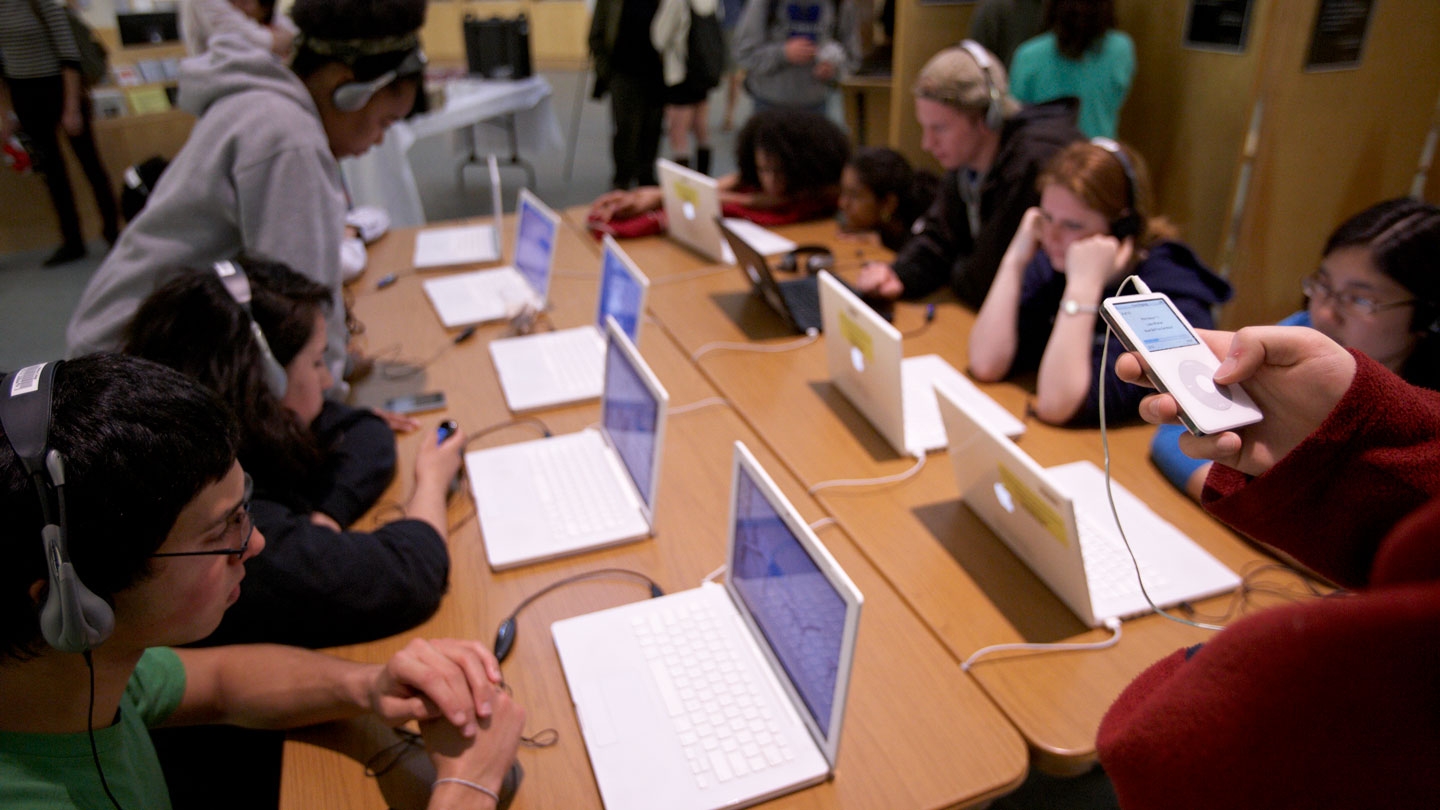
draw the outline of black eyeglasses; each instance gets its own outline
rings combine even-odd
[[[1316,273],[1303,279],[1301,283],[1303,294],[1311,300],[1322,298],[1330,300],[1340,309],[1349,313],[1372,317],[1378,312],[1398,307],[1416,304],[1416,299],[1412,298],[1393,302],[1382,303],[1368,297],[1344,290],[1336,290]]]
[[[176,552],[154,552],[151,557],[170,557],[215,556],[222,555],[236,557],[244,556],[254,531],[254,524],[250,514],[250,506],[253,490],[253,482],[248,472],[244,477],[244,488],[241,504],[227,517],[221,538],[239,536],[240,542],[238,546],[211,550]]]

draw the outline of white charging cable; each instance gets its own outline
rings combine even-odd
[[[960,666],[963,671],[968,671],[981,658],[995,653],[1007,651],[1087,651],[1104,649],[1115,646],[1121,638],[1121,619],[1112,616],[1104,621],[1103,625],[1113,633],[1109,638],[1098,642],[1076,643],[1014,643],[993,645],[982,648],[971,654]]]
[[[809,494],[813,495],[823,489],[835,487],[854,487],[875,486],[899,482],[910,478],[917,474],[925,465],[926,457],[924,453],[915,454],[916,463],[906,471],[889,476],[866,479],[838,479],[819,482],[808,489]]]
[[[714,342],[702,345],[691,357],[692,361],[698,361],[702,357],[710,352],[719,350],[742,351],[769,353],[789,351],[807,346],[817,341],[820,334],[817,330],[809,330],[805,337],[779,345],[767,346],[736,342]]]

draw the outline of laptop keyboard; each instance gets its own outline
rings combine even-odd
[[[734,649],[719,636],[719,619],[707,607],[681,605],[632,619],[632,625],[698,785],[702,789],[794,760],[796,752],[785,738],[754,674],[740,664]]]
[[[1142,597],[1140,585],[1135,576],[1135,566],[1122,540],[1116,532],[1077,510],[1076,519],[1087,579],[1092,595],[1109,599],[1121,597]],[[1153,595],[1168,587],[1169,583],[1161,573],[1139,558],[1139,569],[1147,590]]]
[[[603,362],[596,362],[597,356],[590,343],[571,339],[554,340],[543,353],[545,365],[562,391],[568,392],[599,391],[603,384]]]
[[[531,462],[535,488],[545,512],[552,516],[551,525],[553,534],[560,538],[579,537],[618,527],[633,514],[631,501],[622,490],[604,454],[594,453],[592,446],[577,441],[548,441],[537,445]]]

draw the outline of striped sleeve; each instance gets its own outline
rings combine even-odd
[[[52,0],[19,0],[0,0],[0,57],[6,77],[16,79],[44,78],[58,75],[64,65],[78,69],[81,60],[64,8]],[[41,11],[44,19],[37,18],[34,11],[37,6]]]

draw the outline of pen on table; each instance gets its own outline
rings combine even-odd
[[[397,281],[398,277],[395,273],[389,273],[379,279],[376,284],[376,289],[380,290],[384,289],[393,284]]]

